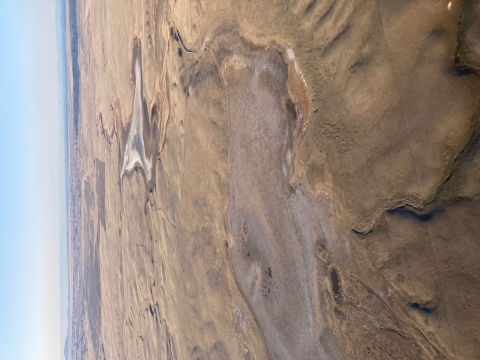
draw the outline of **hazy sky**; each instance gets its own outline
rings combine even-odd
[[[65,188],[65,122],[62,105],[63,83],[59,76],[63,62],[59,48],[63,46],[57,33],[56,0],[0,0],[0,32],[2,39],[0,50],[0,274],[0,360],[57,359],[63,358],[63,349],[67,325],[66,211]]]

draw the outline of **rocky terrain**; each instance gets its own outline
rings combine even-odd
[[[480,122],[480,0],[451,1],[335,0],[121,0],[117,1],[69,0],[67,4],[69,111],[69,259],[70,275],[68,355],[73,359],[469,359],[480,358]]]

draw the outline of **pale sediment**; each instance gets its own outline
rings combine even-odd
[[[131,173],[135,168],[137,166],[141,167],[144,171],[146,183],[149,183],[152,175],[152,158],[148,158],[146,154],[143,135],[144,122],[149,120],[144,118],[144,115],[142,99],[142,76],[140,60],[139,56],[134,56],[134,63],[135,85],[132,117],[131,118],[130,130],[125,144],[125,148],[123,158],[123,164],[120,175],[122,178],[125,173]]]
[[[223,75],[226,84],[227,100],[227,114],[230,146],[229,203],[226,217],[227,229],[233,240],[231,251],[232,263],[238,283],[253,311],[265,338],[266,345],[271,359],[295,359],[342,358],[333,338],[328,339],[332,346],[328,349],[317,341],[328,326],[326,320],[316,314],[318,306],[326,312],[325,304],[317,304],[314,285],[316,259],[308,254],[315,253],[316,239],[311,240],[313,231],[320,233],[330,249],[334,248],[325,235],[330,232],[329,204],[325,201],[312,202],[303,187],[293,190],[289,183],[294,171],[293,163],[296,140],[302,128],[302,112],[307,119],[308,109],[297,96],[292,100],[292,93],[299,90],[301,73],[292,50],[286,52],[278,45],[255,49],[232,45],[234,49],[232,56],[224,60]],[[292,76],[291,65],[299,78],[291,90],[287,88]]]

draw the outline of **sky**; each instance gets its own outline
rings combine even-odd
[[[0,360],[49,360],[62,359],[67,329],[68,277],[67,271],[66,234],[66,128],[64,72],[64,42],[62,32],[61,13],[57,7],[57,0],[0,0],[0,33],[2,37],[0,54]]]

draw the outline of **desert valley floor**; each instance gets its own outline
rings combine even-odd
[[[67,37],[69,120],[69,316],[68,355],[73,359],[472,359],[480,357],[480,111],[480,1],[310,0],[67,0]]]

